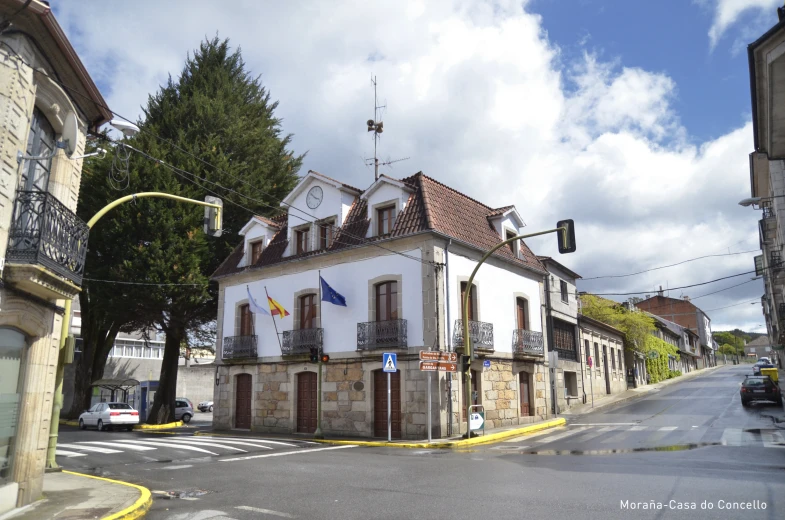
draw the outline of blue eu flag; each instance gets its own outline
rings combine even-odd
[[[347,307],[345,297],[338,293],[320,276],[321,289],[322,293],[322,300],[337,305]]]

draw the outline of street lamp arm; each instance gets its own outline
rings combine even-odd
[[[164,198],[181,201],[214,208],[220,213],[222,209],[221,205],[206,202],[178,196],[166,193],[156,192],[141,192],[120,198],[110,203],[96,213],[86,224],[90,230],[100,218],[120,204],[139,198]]]
[[[558,227],[553,229],[524,235],[517,235],[501,242],[485,253],[474,268],[468,280],[465,292],[463,296],[462,323],[463,329],[464,351],[468,357],[467,368],[465,375],[465,382],[467,433],[467,438],[470,438],[470,429],[469,424],[471,405],[471,372],[472,346],[469,333],[468,310],[469,299],[471,292],[473,280],[481,265],[497,250],[511,243],[524,239],[556,232],[561,232],[562,243],[566,243],[566,233],[569,231],[564,227]]]

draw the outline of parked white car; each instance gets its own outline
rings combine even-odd
[[[94,405],[88,410],[82,413],[79,418],[79,427],[84,430],[89,426],[95,426],[100,432],[106,429],[119,428],[123,428],[129,431],[139,422],[139,412],[134,409],[129,405],[125,403],[111,402],[113,403],[98,403]]]

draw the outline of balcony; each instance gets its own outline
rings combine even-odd
[[[536,356],[544,356],[544,341],[542,332],[519,329],[513,330],[512,345],[512,350],[514,355]]]
[[[86,256],[89,229],[85,223],[50,193],[37,191],[17,191],[13,215],[9,233],[6,263],[9,270],[5,277],[24,290],[45,298],[56,298],[71,297],[76,294],[81,283]]]
[[[785,303],[780,303],[778,306],[778,314],[777,314],[779,321],[785,321]]]
[[[775,215],[774,208],[770,206],[764,206],[762,209],[762,213],[763,219],[774,219]]]
[[[366,322],[357,324],[357,350],[371,350],[389,348],[406,348],[408,344],[407,329],[407,320],[390,320],[386,321]]]
[[[288,331],[284,331],[282,335],[282,355],[286,356],[291,355],[308,354],[313,347],[321,351],[323,343],[323,338],[324,328],[311,328],[309,329],[301,329]]]
[[[770,256],[769,269],[774,272],[781,271],[785,266],[782,259],[781,253],[778,251],[771,251]]]
[[[493,324],[484,322],[474,321],[469,321],[469,334],[471,338],[473,349],[477,350],[494,351]],[[464,347],[464,333],[462,320],[455,320],[453,335],[453,344],[455,348]]]
[[[258,357],[257,344],[257,335],[248,335],[242,336],[224,337],[222,348],[222,360],[255,359]]]

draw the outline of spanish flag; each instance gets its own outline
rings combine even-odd
[[[289,315],[289,314],[280,303],[276,302],[275,300],[268,296],[268,302],[270,307],[270,311],[272,316],[278,315],[282,318]]]

